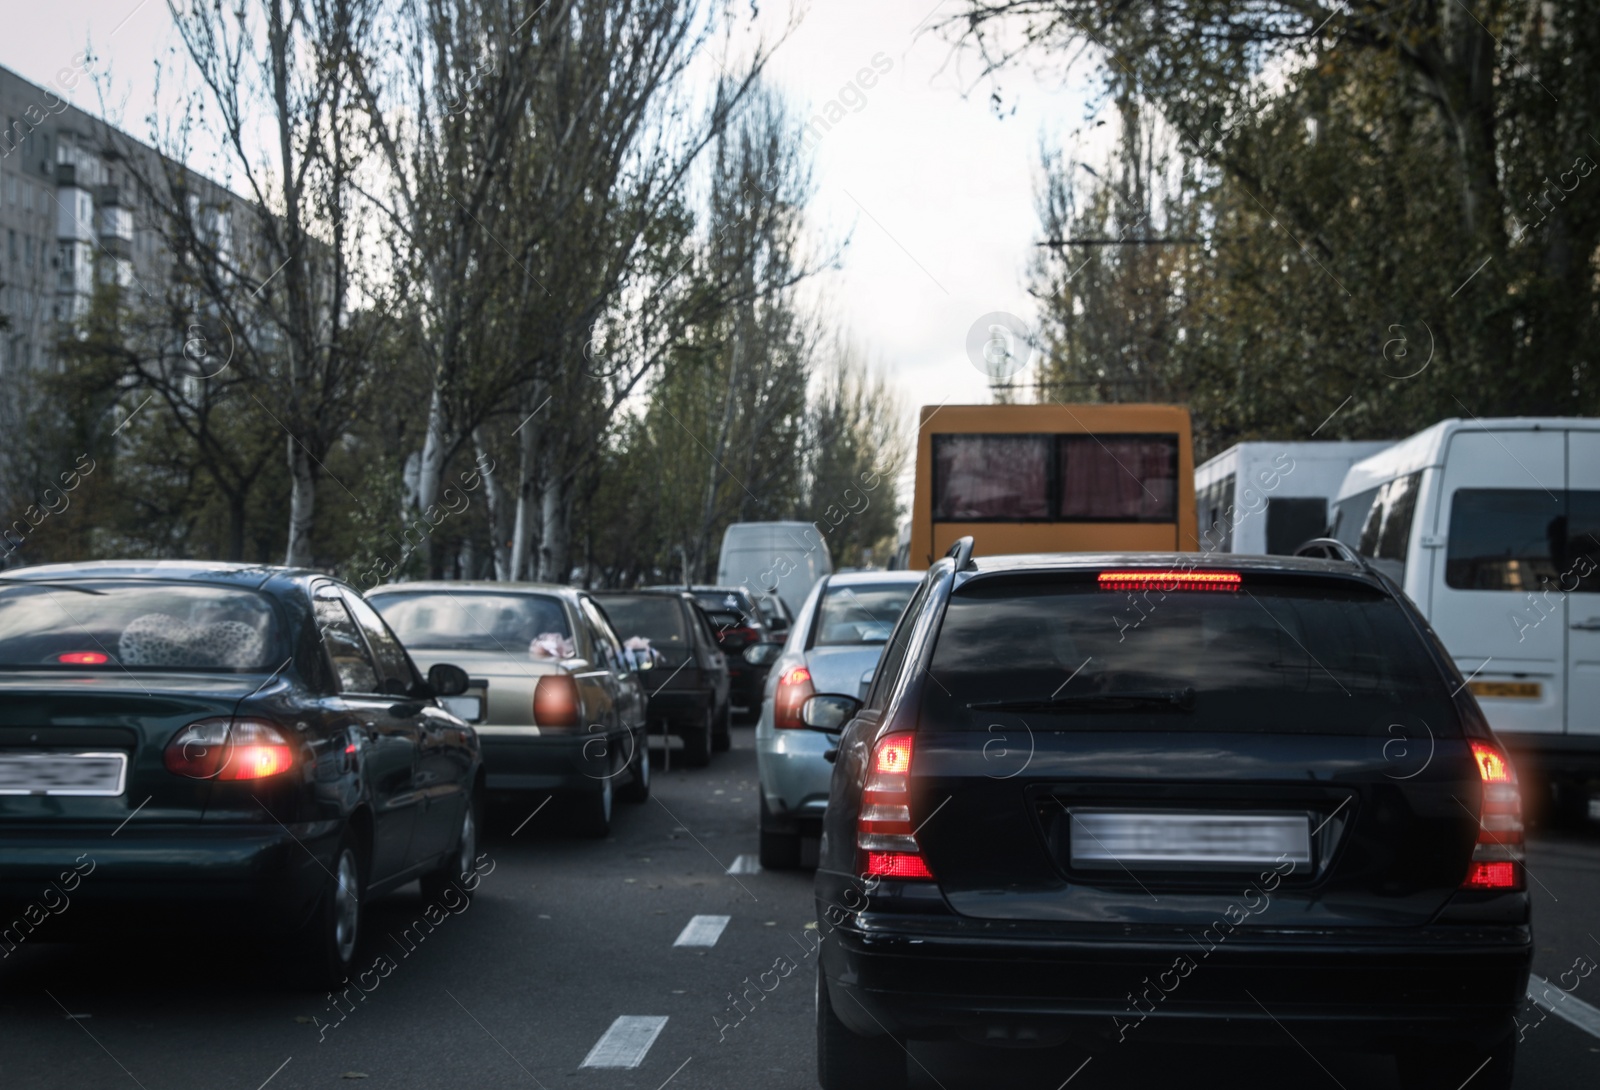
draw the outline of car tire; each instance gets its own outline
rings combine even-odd
[[[820,967],[817,972],[816,996],[817,1050],[818,1081],[823,1090],[906,1090],[908,1083],[905,1051],[891,1036],[863,1037],[856,1034],[843,1024],[833,1012],[828,991]]]
[[[763,794],[760,801],[759,836],[759,857],[761,866],[767,870],[792,870],[801,867],[801,834],[771,828],[773,820]]]
[[[579,835],[596,839],[603,838],[610,834],[615,792],[613,776],[601,778],[597,789],[576,796],[572,801],[575,813],[574,826]]]
[[[731,748],[731,709],[728,705],[724,705],[720,715],[715,716],[716,723],[713,734],[713,741],[712,748],[714,752],[728,752]]]
[[[479,831],[482,827],[482,818],[477,793],[469,794],[456,841],[451,851],[436,869],[422,876],[420,883],[423,899],[431,904],[442,901],[446,892],[452,888],[469,899],[474,891],[463,883],[465,876],[475,868]]]
[[[339,842],[315,909],[297,937],[297,963],[308,986],[317,990],[332,988],[347,980],[354,966],[356,945],[359,941],[365,886],[365,864],[357,838],[348,829]]]
[[[1514,1034],[1507,1034],[1501,1041],[1486,1052],[1480,1042],[1473,1042],[1410,1048],[1398,1052],[1395,1058],[1401,1087],[1405,1090],[1457,1090],[1468,1081],[1474,1090],[1510,1090],[1513,1081],[1517,1040]]]
[[[714,741],[714,726],[712,710],[707,709],[702,721],[687,729],[687,733],[683,733],[684,747],[684,761],[687,766],[695,768],[703,768],[709,765]]]
[[[623,801],[631,803],[642,803],[648,800],[650,794],[651,774],[651,759],[645,730],[634,735],[635,756],[629,767],[631,781],[618,791],[618,795]]]

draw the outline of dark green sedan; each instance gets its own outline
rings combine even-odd
[[[313,984],[333,984],[349,973],[367,899],[419,878],[429,900],[464,898],[476,884],[480,746],[472,728],[440,707],[438,698],[465,690],[467,675],[454,665],[436,664],[424,679],[380,616],[350,586],[313,571],[233,564],[113,561],[16,569],[0,577],[0,955],[26,943],[159,927],[189,931],[206,920],[225,920],[233,937],[284,936]]]

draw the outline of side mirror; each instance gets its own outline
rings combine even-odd
[[[436,663],[428,669],[427,681],[435,696],[455,696],[465,693],[470,683],[468,674],[460,667],[446,663]]]
[[[775,643],[761,643],[750,646],[744,651],[742,656],[747,663],[756,666],[770,666],[782,653],[783,645]]]
[[[826,732],[838,732],[855,716],[862,706],[862,702],[854,697],[840,694],[821,694],[808,699],[801,708],[801,720],[808,729]]]

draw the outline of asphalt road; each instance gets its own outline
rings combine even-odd
[[[146,947],[28,944],[0,963],[0,1087],[245,1090],[308,1088],[593,1088],[599,1090],[815,1087],[809,874],[726,873],[755,859],[755,766],[749,730],[735,730],[735,749],[701,771],[658,771],[652,801],[619,808],[612,839],[597,843],[563,836],[556,807],[500,814],[484,846],[492,863],[471,905],[429,927],[416,887],[371,904],[360,962],[379,967],[342,1002],[296,989],[249,934],[224,942],[153,937]],[[1392,1065],[1383,1057],[1306,1053],[1287,1038],[1278,1050],[1158,1049],[1133,1043],[1091,1057],[1080,1051],[982,1053],[954,1046],[912,1046],[910,1066],[916,1088],[1061,1087],[1394,1087]],[[1551,981],[1554,1005],[1564,972],[1574,998],[1600,1006],[1600,973],[1583,978],[1581,958],[1600,966],[1600,837],[1600,833],[1537,836],[1530,853],[1539,946],[1535,970]],[[1600,1038],[1528,1004],[1517,1086],[1554,1088],[1600,1086]],[[694,925],[714,945],[674,945],[696,916],[729,917]],[[764,997],[742,1016],[732,998],[759,987]],[[599,1058],[636,1067],[584,1066],[604,1037]]]

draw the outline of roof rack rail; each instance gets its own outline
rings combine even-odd
[[[971,535],[958,538],[945,555],[955,561],[955,570],[960,571],[975,568],[972,559],[974,540]]]
[[[1344,542],[1332,537],[1320,537],[1306,541],[1295,549],[1292,555],[1299,557],[1305,557],[1325,559],[1335,559],[1357,564],[1363,567],[1367,566],[1363,557]]]

